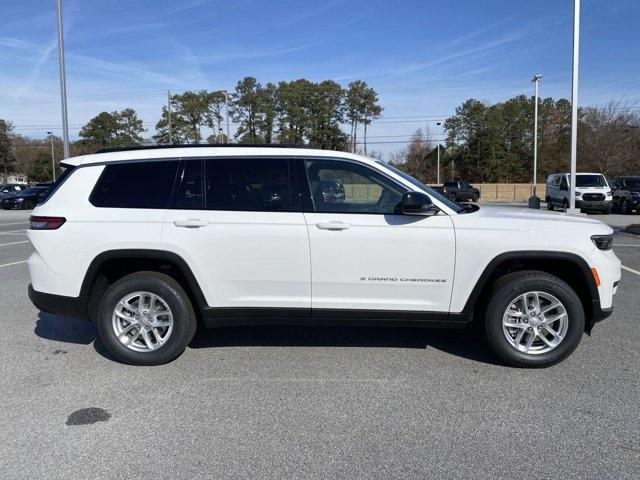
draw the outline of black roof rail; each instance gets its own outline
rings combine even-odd
[[[206,148],[217,147],[221,148],[236,147],[244,148],[247,147],[274,148],[314,148],[307,145],[295,144],[256,144],[235,143],[231,144],[178,144],[156,145],[141,145],[125,147],[107,148],[102,148],[95,153],[106,153],[130,151],[143,150],[167,149],[172,148]]]

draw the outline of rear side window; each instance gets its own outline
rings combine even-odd
[[[291,177],[289,169],[289,160],[285,158],[239,158],[210,158],[205,160],[205,201],[206,209],[213,210],[258,211],[292,211],[292,196]]]
[[[89,199],[92,204],[97,207],[123,208],[160,209],[168,208],[170,203],[172,189],[178,165],[178,160],[158,161],[110,164],[106,166],[95,187]]]

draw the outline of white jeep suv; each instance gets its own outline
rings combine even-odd
[[[206,327],[255,324],[357,324],[462,327],[472,323],[482,325],[490,346],[508,365],[536,367],[552,365],[568,356],[595,322],[609,316],[620,275],[620,262],[612,251],[612,229],[597,220],[518,209],[466,206],[451,201],[392,166],[364,157],[340,152],[299,148],[229,145],[114,150],[65,160],[66,170],[46,200],[34,210],[28,235],[35,249],[28,262],[31,280],[29,292],[32,303],[45,312],[94,321],[104,344],[115,357],[125,363],[151,365],[172,361],[185,350],[200,323]]]

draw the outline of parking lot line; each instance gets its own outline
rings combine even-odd
[[[622,264],[622,269],[626,271],[628,271],[635,274],[640,276],[640,271],[632,269],[632,268],[627,267],[623,265]]]
[[[23,260],[23,261],[14,262],[0,265],[0,268],[6,267],[14,265],[22,264],[27,262],[27,260]]]
[[[640,244],[613,244],[613,247],[640,247]]]
[[[20,232],[26,232],[26,229],[21,229],[23,230],[18,230],[10,231],[0,232],[0,235],[15,233]]]
[[[0,227],[15,225],[25,225],[29,222],[24,221],[22,222],[4,223],[0,223]]]
[[[8,243],[0,244],[0,247],[5,246],[13,245],[18,244],[27,243],[30,241],[26,240],[24,241],[12,242]]]

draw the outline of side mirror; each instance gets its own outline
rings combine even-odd
[[[403,194],[401,204],[401,210],[404,215],[432,216],[438,213],[439,209],[432,202],[429,196],[420,192],[407,192]]]

